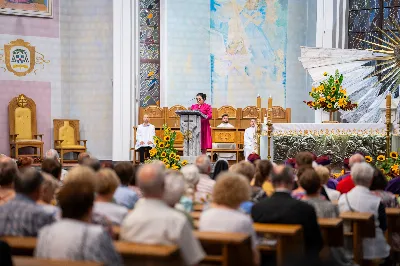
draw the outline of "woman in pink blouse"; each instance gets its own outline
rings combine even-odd
[[[210,104],[205,103],[206,98],[206,94],[202,93],[198,93],[196,96],[197,104],[195,104],[191,106],[191,110],[198,110],[207,116],[207,118],[201,119],[201,149],[203,154],[205,154],[207,150],[212,148],[211,129],[209,121],[212,117],[212,108]]]

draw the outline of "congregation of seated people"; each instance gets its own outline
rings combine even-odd
[[[393,265],[391,249],[384,235],[388,227],[385,207],[399,208],[397,191],[387,191],[388,183],[381,171],[366,163],[362,154],[355,154],[345,161],[345,171],[342,177],[334,178],[325,158],[317,158],[309,152],[299,152],[295,158],[278,165],[268,160],[246,160],[231,166],[222,158],[213,166],[208,156],[200,155],[193,164],[186,165],[179,170],[167,169],[163,162],[154,162],[136,166],[129,162],[103,163],[87,153],[80,153],[78,164],[67,171],[63,169],[56,151],[49,150],[39,168],[32,166],[33,160],[26,158],[16,161],[6,156],[0,156],[0,237],[15,236],[37,238],[34,256],[38,258],[99,262],[107,266],[125,265],[114,244],[114,240],[146,244],[177,245],[184,265],[200,265],[207,254],[193,230],[205,232],[243,233],[249,235],[253,257],[247,265],[276,265],[276,255],[260,253],[258,247],[265,239],[256,233],[253,223],[301,225],[303,233],[303,254],[293,254],[287,265],[353,265],[351,244],[345,242],[344,247],[326,248],[317,218],[338,218],[342,212],[366,212],[374,215],[375,237],[362,239],[363,260],[374,261],[376,265]],[[0,241],[2,265],[11,265],[11,260],[5,256],[11,252],[6,242]],[[191,214],[199,204],[203,209],[196,224]],[[397,236],[391,236],[396,243]]]

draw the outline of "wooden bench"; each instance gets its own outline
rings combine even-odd
[[[345,222],[349,222],[351,224],[352,232],[351,236],[352,238],[353,248],[354,262],[361,265],[363,258],[363,238],[371,238],[375,237],[375,228],[374,215],[370,213],[352,212],[344,212],[339,215]]]
[[[343,247],[344,243],[343,226],[343,220],[339,218],[318,218],[318,222],[324,241],[325,245],[332,247]]]
[[[28,257],[16,256],[14,257],[13,258],[13,262],[14,266],[66,266],[64,265],[73,266],[101,266],[105,264],[95,262],[80,261],[60,260],[43,259]]]
[[[261,252],[276,252],[277,265],[283,265],[290,254],[303,254],[303,231],[301,225],[275,224],[268,224],[254,223],[253,226],[257,234],[261,234],[268,237],[272,237],[276,241],[276,245],[273,246],[269,245],[259,245],[258,248]]]
[[[122,257],[126,265],[132,264],[141,266],[148,265],[160,266],[164,265],[177,266],[181,265],[181,260],[178,247],[174,245],[169,246],[157,245],[149,245],[118,241],[114,241],[114,245],[117,251]],[[0,239],[8,243],[11,248],[12,255],[17,255],[32,256],[38,239],[31,237],[2,237]]]
[[[392,239],[392,237],[394,233],[399,233],[400,235],[400,208],[386,208],[387,222],[387,227],[386,236],[388,243],[391,247],[393,246]],[[396,252],[400,252],[400,250],[393,250]]]
[[[251,246],[251,242],[249,234],[237,233],[226,233],[208,232],[204,232],[194,231],[194,234],[201,244],[207,255],[202,262],[206,264],[216,264],[224,266],[233,266],[252,265],[251,263],[253,260],[253,252]]]

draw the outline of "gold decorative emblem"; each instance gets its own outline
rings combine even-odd
[[[190,130],[186,130],[183,134],[184,139],[187,140],[191,140],[193,137],[192,131]]]
[[[0,50],[4,50],[4,54],[0,54],[0,62],[5,64],[7,68],[1,67],[5,71],[7,70],[11,72],[15,75],[19,77],[25,76],[33,71],[36,75],[35,65],[41,65],[44,70],[44,65],[50,62],[49,60],[45,60],[44,55],[36,51],[35,46],[33,46],[28,42],[21,39],[16,40],[4,45],[4,49],[0,49]]]
[[[24,108],[27,104],[28,102],[25,95],[24,94],[20,94],[17,99],[17,102],[18,106]]]

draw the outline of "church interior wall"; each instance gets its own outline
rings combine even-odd
[[[88,150],[94,154],[100,159],[111,159],[112,117],[112,2],[108,0],[70,0],[66,1],[54,0],[53,19],[21,16],[0,16],[0,48],[11,41],[18,39],[22,39],[28,42],[49,61],[43,68],[37,66],[36,74],[32,72],[24,77],[18,77],[8,71],[0,71],[0,153],[9,154],[8,136],[9,132],[7,107],[9,100],[23,92],[37,103],[38,124],[38,132],[44,134],[45,149],[53,148],[53,138],[52,119],[59,118],[79,119],[81,124],[81,138],[88,140]]]

